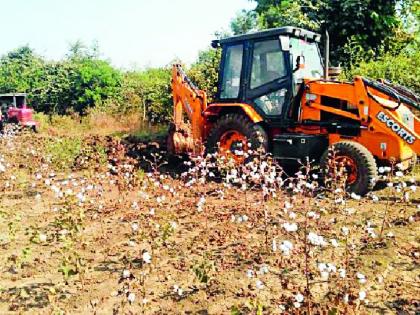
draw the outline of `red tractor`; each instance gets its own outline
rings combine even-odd
[[[0,94],[0,132],[2,132],[4,128],[4,124],[7,123],[18,124],[24,127],[28,127],[36,132],[38,126],[38,122],[33,119],[33,109],[27,107],[26,96],[28,96],[24,93],[10,93],[8,94]]]

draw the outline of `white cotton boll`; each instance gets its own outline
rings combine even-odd
[[[329,276],[329,272],[325,271],[321,271],[321,279],[325,281],[328,280]]]
[[[296,302],[300,303],[304,301],[304,296],[300,293],[299,293],[295,295],[295,298]]]
[[[136,223],[132,223],[131,226],[133,232],[137,232],[139,228],[139,225]]]
[[[248,278],[252,278],[254,275],[254,271],[250,269],[249,268],[246,272],[246,274]]]
[[[336,266],[330,263],[327,263],[327,268],[328,272],[333,273],[335,273],[337,271]]]
[[[366,283],[367,280],[366,279],[365,275],[359,272],[356,274],[357,280],[358,278],[359,283],[363,284]]]
[[[307,214],[308,217],[310,218],[314,218],[316,214],[314,211],[309,211]]]
[[[326,246],[327,244],[324,239],[323,237],[318,235],[313,232],[310,232],[307,237],[307,238],[312,245],[319,246]]]
[[[294,232],[298,230],[298,225],[295,223],[291,223],[285,222],[287,223],[283,223],[282,226],[287,232]]]
[[[127,301],[128,299],[129,303],[133,303],[134,302],[136,297],[135,294],[136,293],[129,293],[127,297]]]
[[[344,236],[347,236],[349,233],[349,228],[345,227],[343,227],[342,226],[341,231]]]
[[[262,289],[264,288],[264,284],[261,280],[257,279],[259,280],[256,280],[256,288],[258,289]]]
[[[45,242],[47,241],[47,235],[43,234],[39,234],[39,238],[40,242],[44,243]]]
[[[260,274],[267,274],[269,271],[269,269],[267,265],[264,265],[260,267]]]
[[[359,294],[359,298],[361,301],[365,300],[366,296],[367,295],[365,291],[360,291]]]
[[[277,244],[275,239],[273,239],[272,244],[272,248],[273,252],[276,252],[277,250]]]
[[[318,266],[319,271],[321,272],[326,270],[327,269],[327,265],[324,263],[319,263]]]
[[[151,260],[152,258],[149,252],[145,251],[142,256],[143,261],[148,264],[149,263],[151,263]]]
[[[123,279],[129,278],[131,274],[129,270],[123,270],[122,278],[125,278]]]

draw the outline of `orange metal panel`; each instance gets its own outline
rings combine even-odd
[[[205,113],[208,112],[213,112],[213,113],[219,110],[220,108],[225,107],[238,107],[242,109],[247,115],[251,120],[252,122],[257,123],[258,123],[264,120],[263,119],[255,110],[251,105],[244,103],[214,103],[209,105],[205,111]]]

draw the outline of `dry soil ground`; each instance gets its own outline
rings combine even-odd
[[[310,193],[293,188],[275,189],[275,196],[264,198],[261,187],[244,189],[205,179],[196,172],[186,180],[180,178],[186,167],[182,165],[162,166],[160,174],[150,171],[161,162],[148,163],[155,158],[149,154],[158,150],[154,144],[128,144],[109,137],[87,137],[81,140],[24,134],[0,139],[0,314],[130,314],[267,314],[319,312],[346,313],[388,313],[413,314],[419,311],[420,283],[419,212],[420,194],[408,176],[393,182],[407,182],[407,187],[382,189],[365,198],[346,198],[345,204],[340,201],[342,194]],[[324,238],[307,241],[310,232]],[[285,239],[293,243],[293,248],[285,249]],[[404,192],[409,192],[409,200],[404,200]],[[329,264],[325,271],[321,263]]]

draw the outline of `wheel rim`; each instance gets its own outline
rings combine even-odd
[[[357,165],[356,161],[352,158],[348,156],[336,156],[334,160],[339,167],[343,167],[345,171],[347,176],[346,183],[349,185],[353,184],[357,181],[358,177]]]
[[[239,131],[235,130],[229,130],[224,132],[220,138],[219,145],[219,154],[222,156],[234,158],[233,159],[238,162],[244,162],[244,153],[248,150],[247,137]],[[242,154],[238,153],[242,151]]]

